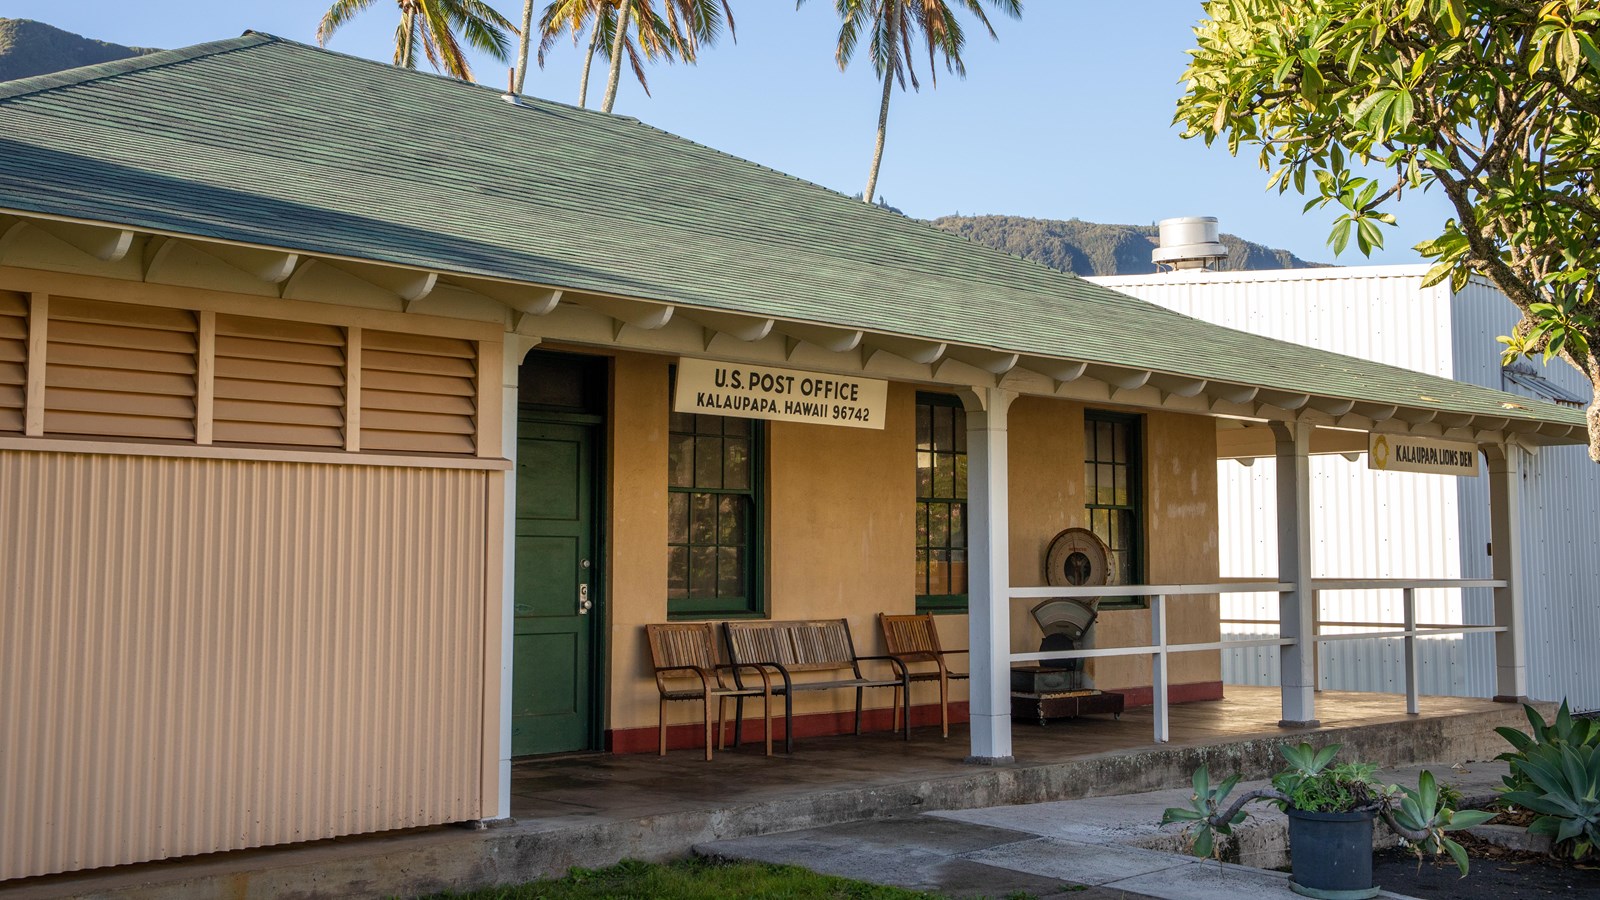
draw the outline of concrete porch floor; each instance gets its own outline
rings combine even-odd
[[[524,881],[582,866],[603,866],[624,858],[665,859],[684,856],[695,843],[915,813],[1136,793],[1184,786],[1197,764],[1209,762],[1214,773],[1260,777],[1277,767],[1276,746],[1316,732],[1316,740],[1345,744],[1344,759],[1362,758],[1384,765],[1488,759],[1504,748],[1494,726],[1526,724],[1518,705],[1463,698],[1423,698],[1420,716],[1407,716],[1400,696],[1326,692],[1318,695],[1319,729],[1280,729],[1277,689],[1229,686],[1226,699],[1171,707],[1171,743],[1155,745],[1149,708],[1130,709],[1118,722],[1109,716],[1013,727],[1015,763],[997,766],[967,765],[968,735],[963,725],[944,741],[935,727],[918,727],[909,742],[887,733],[796,740],[794,756],[765,757],[754,740],[707,763],[698,750],[671,751],[668,756],[593,754],[520,762],[513,767],[512,823],[484,830],[445,826],[0,883],[0,896],[23,898],[90,896],[118,898],[400,896]]]

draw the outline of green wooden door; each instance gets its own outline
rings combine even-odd
[[[514,756],[592,749],[595,677],[594,654],[597,593],[590,593],[595,577],[593,426],[523,419],[519,424],[516,521],[512,747]]]

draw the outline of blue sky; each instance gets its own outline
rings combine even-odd
[[[966,81],[941,71],[937,87],[894,96],[879,194],[912,217],[986,213],[1138,224],[1184,215],[1218,215],[1224,230],[1316,260],[1352,265],[1368,263],[1352,248],[1336,259],[1325,243],[1334,210],[1301,213],[1302,197],[1265,192],[1266,176],[1253,161],[1180,138],[1170,122],[1199,5],[1197,0],[1026,0],[1023,20],[997,19],[998,43],[969,27]],[[732,0],[739,36],[703,52],[698,66],[657,66],[650,71],[650,97],[626,79],[615,112],[846,193],[858,193],[864,184],[876,120],[878,91],[865,56],[841,74],[832,58],[837,27],[832,0],[807,0],[797,11],[789,0]],[[4,0],[0,15],[36,19],[89,37],[132,45],[168,48],[230,37],[251,28],[311,44],[328,0]],[[1401,222],[1370,262],[1420,262],[1411,245],[1436,233],[1450,212],[1437,193],[1411,196],[1395,209]],[[333,37],[331,50],[389,60],[397,11],[394,0],[375,0],[368,10]],[[565,102],[575,102],[580,52],[568,42],[553,48],[546,68],[529,72],[525,92]],[[474,57],[478,80],[505,85],[507,68],[491,59]],[[520,17],[521,0],[490,0],[512,21]],[[597,64],[590,105],[602,93],[604,72]]]

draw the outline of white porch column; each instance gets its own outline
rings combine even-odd
[[[1488,464],[1491,526],[1492,578],[1506,582],[1506,586],[1494,590],[1494,624],[1507,629],[1495,635],[1496,669],[1496,702],[1518,702],[1527,699],[1525,607],[1522,594],[1520,496],[1521,476],[1520,467],[1522,450],[1510,444],[1484,448]]]
[[[988,764],[1012,762],[1010,698],[1010,609],[1007,410],[1017,394],[995,388],[977,388],[961,393],[967,419],[969,616],[971,751],[967,761]]]
[[[1280,658],[1282,705],[1282,726],[1315,725],[1316,654],[1315,632],[1316,598],[1311,585],[1312,555],[1309,458],[1310,424],[1272,422],[1271,427],[1276,438],[1279,581],[1292,585],[1292,591],[1280,595],[1280,627],[1282,637],[1295,639],[1298,643],[1281,648]]]
[[[485,819],[505,819],[511,816],[511,779],[512,744],[511,727],[513,692],[516,523],[519,383],[520,364],[529,351],[540,342],[539,338],[507,333],[502,368],[502,453],[512,464],[504,480],[505,487],[502,565],[502,592],[500,642],[500,692],[498,742],[498,809],[495,815],[486,814]]]

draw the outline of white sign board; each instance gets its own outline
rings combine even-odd
[[[673,411],[691,413],[883,429],[887,403],[887,382],[881,380],[685,358],[678,361]]]
[[[1471,477],[1479,476],[1478,447],[1472,443],[1420,436],[1369,433],[1368,467],[1375,470],[1441,474]]]

